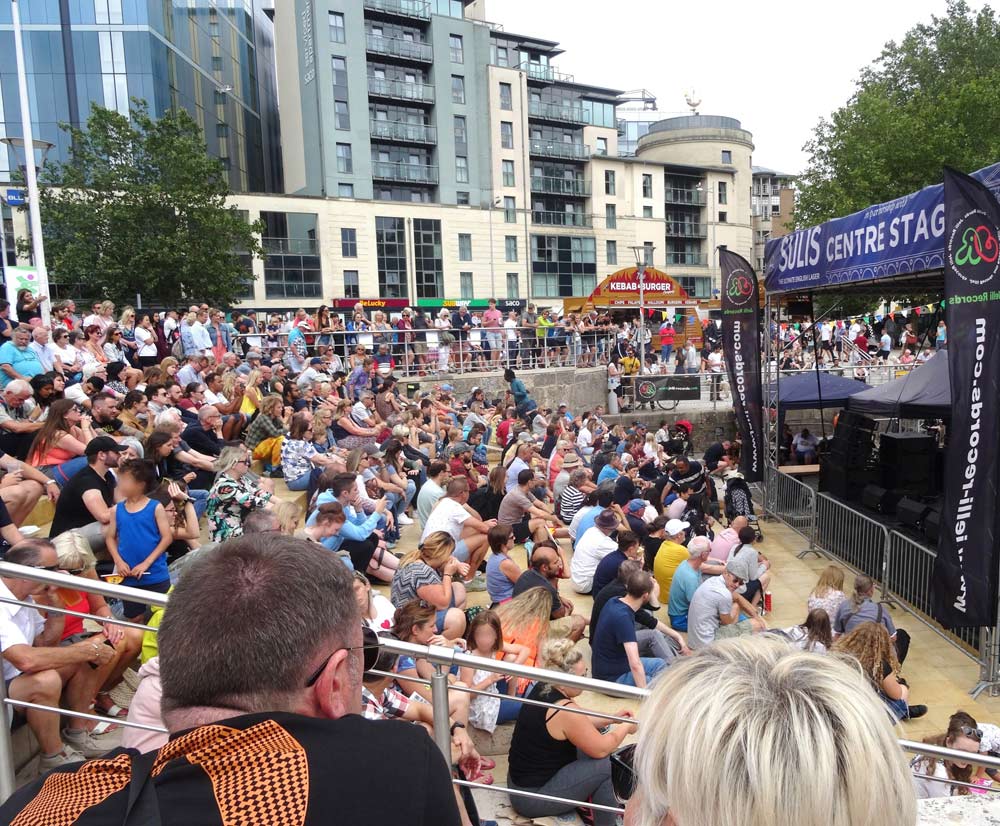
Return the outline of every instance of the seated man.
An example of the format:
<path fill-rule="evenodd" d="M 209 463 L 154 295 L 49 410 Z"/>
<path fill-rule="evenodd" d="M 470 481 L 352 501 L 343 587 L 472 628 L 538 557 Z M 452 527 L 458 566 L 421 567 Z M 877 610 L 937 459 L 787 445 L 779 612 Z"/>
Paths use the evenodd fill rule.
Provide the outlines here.
<path fill-rule="evenodd" d="M 625 561 L 640 559 L 640 551 L 641 545 L 639 536 L 630 530 L 619 530 L 617 537 L 618 548 L 600 561 L 594 574 L 592 591 L 595 596 L 601 592 L 603 588 L 617 578 L 619 569 Z"/>
<path fill-rule="evenodd" d="M 771 580 L 770 564 L 766 557 L 754 548 L 753 543 L 756 538 L 756 531 L 751 527 L 747 526 L 740 529 L 738 535 L 739 543 L 732 548 L 727 562 L 739 558 L 752 575 L 736 593 L 736 597 L 744 613 L 752 617 L 758 615 L 758 607 Z"/>
<path fill-rule="evenodd" d="M 626 595 L 605 603 L 591 637 L 592 657 L 592 669 L 595 678 L 643 688 L 668 664 L 663 659 L 640 656 L 636 630 L 636 613 L 650 597 L 653 587 L 653 579 L 649 571 L 635 570 L 625 580 Z"/>
<path fill-rule="evenodd" d="M 49 534 L 53 538 L 66 531 L 77 530 L 87 539 L 95 553 L 105 548 L 104 532 L 111 519 L 111 511 L 115 504 L 115 479 L 110 469 L 118 466 L 119 454 L 127 449 L 109 436 L 98 436 L 88 442 L 85 452 L 87 466 L 75 474 L 64 486 L 57 502 Z"/>
<path fill-rule="evenodd" d="M 803 430 L 793 438 L 792 446 L 797 460 L 799 464 L 811 464 L 817 461 L 818 438 L 809 432 L 808 428 L 803 428 Z"/>
<path fill-rule="evenodd" d="M 468 506 L 469 490 L 468 481 L 464 478 L 453 478 L 448 483 L 445 496 L 440 499 L 428 516 L 421 538 L 421 542 L 429 535 L 437 531 L 443 531 L 451 535 L 456 544 L 454 556 L 469 565 L 469 573 L 472 590 L 485 590 L 485 580 L 480 576 L 476 578 L 476 572 L 488 550 L 487 533 L 497 520 L 481 520 L 479 514 Z"/>
<path fill-rule="evenodd" d="M 0 395 L 0 450 L 23 461 L 27 458 L 27 453 L 36 433 L 42 426 L 42 422 L 35 419 L 32 415 L 34 409 L 33 392 L 28 380 L 16 379 L 7 383 Z"/>
<path fill-rule="evenodd" d="M 575 642 L 581 640 L 588 623 L 585 617 L 573 613 L 574 607 L 571 601 L 561 596 L 559 592 L 559 581 L 563 578 L 564 570 L 562 558 L 550 541 L 536 545 L 532 552 L 530 560 L 530 568 L 522 574 L 515 583 L 512 596 L 516 597 L 532 588 L 543 587 L 551 593 L 553 603 L 550 617 L 549 638 L 566 637 Z"/>
<path fill-rule="evenodd" d="M 223 426 L 222 416 L 218 409 L 212 405 L 208 404 L 201 407 L 197 413 L 197 423 L 189 424 L 181 434 L 182 440 L 200 454 L 217 458 L 225 445 L 222 434 Z"/>
<path fill-rule="evenodd" d="M 531 491 L 535 483 L 535 476 L 533 470 L 525 469 L 519 472 L 517 479 L 517 487 L 505 494 L 500 504 L 497 520 L 499 524 L 510 525 L 513 530 L 515 542 L 522 543 L 530 537 L 535 541 L 545 538 L 547 523 L 557 527 L 553 531 L 554 537 L 568 537 L 568 532 L 555 514 L 540 504 Z"/>
<path fill-rule="evenodd" d="M 653 572 L 663 594 L 669 595 L 674 574 L 680 565 L 687 561 L 689 555 L 685 545 L 686 530 L 690 527 L 689 523 L 676 519 L 670 519 L 664 527 L 664 534 L 665 538 L 656 554 L 653 566 Z"/>
<path fill-rule="evenodd" d="M 421 487 L 416 499 L 416 511 L 422 530 L 425 525 L 430 513 L 438 501 L 444 494 L 444 486 L 450 477 L 448 465 L 440 459 L 434 459 L 429 465 L 427 471 L 427 479 Z"/>
<path fill-rule="evenodd" d="M 744 584 L 752 573 L 738 561 L 728 562 L 723 574 L 704 581 L 697 590 L 691 600 L 688 612 L 688 645 L 693 650 L 705 647 L 715 641 L 764 631 L 768 627 L 762 618 L 740 619 L 740 606 L 735 597 L 736 590 Z"/>
<path fill-rule="evenodd" d="M 678 631 L 688 631 L 688 613 L 691 600 L 702 582 L 702 574 L 705 562 L 708 558 L 711 545 L 707 537 L 698 536 L 691 539 L 688 545 L 688 560 L 680 565 L 674 573 L 669 594 L 668 614 L 671 626 Z"/>
<path fill-rule="evenodd" d="M 833 629 L 835 638 L 851 631 L 863 622 L 875 622 L 884 625 L 895 647 L 898 661 L 902 663 L 906 658 L 910 642 L 910 636 L 906 630 L 896 628 L 888 610 L 882 605 L 875 601 L 875 583 L 869 576 L 859 575 L 855 577 L 853 594 L 841 602 L 833 622 Z"/>
<path fill-rule="evenodd" d="M 619 529 L 619 518 L 615 511 L 609 508 L 602 511 L 595 520 L 594 526 L 590 528 L 578 539 L 571 564 L 571 577 L 574 589 L 580 594 L 592 594 L 594 576 L 598 565 L 604 557 L 617 550 L 617 542 L 610 536 Z"/>
<path fill-rule="evenodd" d="M 2 645 L 3 675 L 10 699 L 58 707 L 65 687 L 66 705 L 73 711 L 89 713 L 96 694 L 107 675 L 100 667 L 110 663 L 116 653 L 103 632 L 71 644 L 59 645 L 64 616 L 50 611 L 46 620 L 35 608 L 0 603 L 0 641 Z M 16 713 L 25 715 L 41 749 L 41 767 L 43 771 L 105 753 L 110 745 L 101 743 L 90 734 L 87 721 L 71 717 L 69 725 L 60 735 L 60 717 L 56 713 L 31 709 L 17 709 Z M 7 551 L 5 562 L 50 570 L 58 570 L 58 557 L 50 541 L 43 539 L 28 539 Z M 33 581 L 6 576 L 0 579 L 0 594 L 6 597 L 45 605 L 64 605 L 51 588 Z"/>

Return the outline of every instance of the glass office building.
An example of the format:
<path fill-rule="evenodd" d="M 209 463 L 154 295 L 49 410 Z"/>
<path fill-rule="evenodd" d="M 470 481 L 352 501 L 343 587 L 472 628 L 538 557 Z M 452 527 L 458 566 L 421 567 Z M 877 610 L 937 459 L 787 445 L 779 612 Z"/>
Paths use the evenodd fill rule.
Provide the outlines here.
<path fill-rule="evenodd" d="M 260 0 L 187 0 L 183 3 L 156 3 L 145 0 L 21 0 L 20 6 L 34 137 L 54 144 L 49 157 L 62 160 L 69 157 L 70 137 L 58 124 L 85 125 L 93 103 L 127 113 L 131 98 L 144 99 L 155 117 L 174 107 L 187 109 L 203 130 L 208 151 L 227 166 L 231 188 L 238 192 L 282 192 L 280 140 L 274 60 L 273 25 Z M 10 0 L 0 0 L 0 137 L 22 137 L 12 24 Z M 0 145 L 0 181 L 9 180 L 13 166 L 24 162 L 7 147 Z"/>

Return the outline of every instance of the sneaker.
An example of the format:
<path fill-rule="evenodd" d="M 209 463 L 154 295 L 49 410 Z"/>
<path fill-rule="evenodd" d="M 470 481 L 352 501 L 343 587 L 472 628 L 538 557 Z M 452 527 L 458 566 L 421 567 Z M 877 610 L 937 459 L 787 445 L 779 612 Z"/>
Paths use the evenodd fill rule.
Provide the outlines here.
<path fill-rule="evenodd" d="M 484 575 L 477 573 L 472 579 L 464 583 L 465 589 L 469 592 L 480 592 L 486 590 L 486 579 Z"/>
<path fill-rule="evenodd" d="M 83 754 L 87 758 L 102 756 L 114 747 L 103 743 L 88 730 L 78 730 L 62 729 L 62 737 L 68 748 Z"/>
<path fill-rule="evenodd" d="M 74 763 L 86 761 L 86 757 L 82 754 L 71 747 L 65 746 L 60 752 L 51 756 L 43 754 L 40 758 L 39 768 L 42 773 L 46 772 L 58 767 Z"/>
<path fill-rule="evenodd" d="M 921 704 L 916 705 L 909 705 L 907 717 L 904 719 L 917 719 L 924 716 L 928 711 L 928 706 Z"/>
<path fill-rule="evenodd" d="M 406 515 L 405 513 L 400 513 L 396 518 L 397 523 L 402 526 L 406 526 L 414 524 L 414 520 Z"/>

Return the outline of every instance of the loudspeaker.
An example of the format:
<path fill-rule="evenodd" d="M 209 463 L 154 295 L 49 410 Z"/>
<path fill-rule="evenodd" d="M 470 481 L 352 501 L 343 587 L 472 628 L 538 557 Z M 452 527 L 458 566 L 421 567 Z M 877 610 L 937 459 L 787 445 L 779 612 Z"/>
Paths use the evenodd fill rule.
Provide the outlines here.
<path fill-rule="evenodd" d="M 895 513 L 901 494 L 874 484 L 869 484 L 863 488 L 861 500 L 864 506 L 880 513 L 889 515 Z"/>
<path fill-rule="evenodd" d="M 898 501 L 896 509 L 896 515 L 900 522 L 917 530 L 922 530 L 925 518 L 930 511 L 930 507 L 922 502 L 908 497 L 903 497 Z"/>
<path fill-rule="evenodd" d="M 914 496 L 933 496 L 936 492 L 936 471 L 938 451 L 935 439 L 929 435 L 918 433 L 888 433 L 881 436 L 879 448 L 879 459 L 882 470 L 883 485 L 888 488 L 896 488 Z"/>
<path fill-rule="evenodd" d="M 828 493 L 837 498 L 846 499 L 849 493 L 848 475 L 845 467 L 830 456 L 820 456 L 820 470 L 819 491 Z"/>
<path fill-rule="evenodd" d="M 925 518 L 923 528 L 925 537 L 931 542 L 933 547 L 936 547 L 940 534 L 940 529 L 941 511 L 932 509 L 928 513 Z"/>

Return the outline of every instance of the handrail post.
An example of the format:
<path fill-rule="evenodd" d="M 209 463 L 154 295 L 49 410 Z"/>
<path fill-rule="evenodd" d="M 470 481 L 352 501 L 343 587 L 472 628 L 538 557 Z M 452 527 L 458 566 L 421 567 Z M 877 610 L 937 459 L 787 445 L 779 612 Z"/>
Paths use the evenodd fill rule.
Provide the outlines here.
<path fill-rule="evenodd" d="M 451 739 L 447 673 L 441 664 L 436 664 L 434 672 L 430 679 L 432 700 L 434 740 L 450 766 L 451 763 Z"/>
<path fill-rule="evenodd" d="M 12 796 L 16 789 L 14 757 L 11 728 L 9 722 L 5 680 L 0 680 L 0 721 L 0 768 L 0 803 L 4 802 Z"/>

